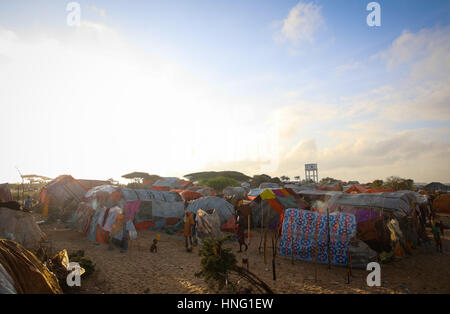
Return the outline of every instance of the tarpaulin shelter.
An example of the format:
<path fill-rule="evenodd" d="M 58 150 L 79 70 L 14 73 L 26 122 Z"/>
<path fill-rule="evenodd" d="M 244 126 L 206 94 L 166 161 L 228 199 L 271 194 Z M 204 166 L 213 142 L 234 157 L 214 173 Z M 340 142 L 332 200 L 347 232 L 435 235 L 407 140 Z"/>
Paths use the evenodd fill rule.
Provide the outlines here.
<path fill-rule="evenodd" d="M 266 227 L 268 222 L 269 229 L 275 229 L 280 221 L 280 216 L 283 215 L 285 209 L 292 208 L 305 208 L 307 204 L 291 189 L 287 188 L 283 188 L 281 189 L 274 189 L 252 190 L 249 192 L 253 194 L 257 192 L 260 194 L 255 198 L 254 198 L 251 204 L 251 223 L 253 227 Z"/>
<path fill-rule="evenodd" d="M 407 253 L 411 253 L 418 243 L 419 237 L 426 240 L 425 228 L 425 224 L 428 214 L 419 207 L 422 201 L 418 196 L 418 194 L 411 191 L 399 191 L 392 193 L 356 194 L 349 194 L 343 193 L 333 195 L 328 201 L 328 209 L 330 213 L 337 212 L 343 212 L 355 215 L 359 238 L 366 243 L 373 249 L 378 252 L 389 250 L 389 245 L 391 244 L 396 256 L 401 256 Z"/>
<path fill-rule="evenodd" d="M 312 262 L 328 263 L 328 245 L 329 247 L 331 264 L 335 265 L 346 266 L 348 263 L 348 246 L 351 238 L 355 236 L 356 232 L 356 219 L 354 215 L 350 214 L 337 212 L 329 215 L 317 212 L 306 210 L 292 208 L 285 210 L 280 245 L 280 254 L 284 256 Z M 330 240 L 328 243 L 328 234 Z"/>
<path fill-rule="evenodd" d="M 207 212 L 215 209 L 217 213 L 220 218 L 220 223 L 221 225 L 225 223 L 231 219 L 235 214 L 235 209 L 230 203 L 223 199 L 215 196 L 207 196 L 195 200 L 189 204 L 186 210 L 196 214 L 199 209 Z"/>
<path fill-rule="evenodd" d="M 46 235 L 40 229 L 31 213 L 5 208 L 0 208 L 0 238 L 6 238 L 17 242 L 24 246 L 25 248 L 34 250 L 38 248 L 41 242 L 46 239 Z"/>
<path fill-rule="evenodd" d="M 0 293 L 19 294 L 62 294 L 62 290 L 59 284 L 58 279 L 55 274 L 50 271 L 35 255 L 16 242 L 4 239 L 0 239 Z"/>
<path fill-rule="evenodd" d="M 8 202 L 13 200 L 9 185 L 8 183 L 3 183 L 5 184 L 0 184 L 0 202 Z"/>
<path fill-rule="evenodd" d="M 321 184 L 320 186 L 316 187 L 317 190 L 328 191 L 342 191 L 343 189 L 340 183 L 335 182 L 337 183 Z"/>
<path fill-rule="evenodd" d="M 432 182 L 423 187 L 427 192 L 434 192 L 438 191 L 447 192 L 450 188 L 446 185 L 439 182 Z"/>
<path fill-rule="evenodd" d="M 197 232 L 197 237 L 200 241 L 206 238 L 212 237 L 213 238 L 221 238 L 221 230 L 220 232 L 221 221 L 217 211 L 213 210 L 209 212 L 199 209 L 196 214 Z"/>
<path fill-rule="evenodd" d="M 440 194 L 442 195 L 438 195 L 434 200 L 432 206 L 434 211 L 442 213 L 446 213 L 450 214 L 450 194 Z"/>
<path fill-rule="evenodd" d="M 117 206 L 124 210 L 123 214 L 128 216 L 138 230 L 150 228 L 162 228 L 168 225 L 173 225 L 183 218 L 184 214 L 184 204 L 179 194 L 175 192 L 160 191 L 144 189 L 130 189 L 107 185 L 92 189 L 86 193 L 86 197 L 89 201 L 90 206 L 95 210 L 102 207 L 105 208 Z"/>
<path fill-rule="evenodd" d="M 351 186 L 345 190 L 345 193 L 353 194 L 366 193 L 367 189 L 364 185 L 353 185 Z"/>
<path fill-rule="evenodd" d="M 230 186 L 223 189 L 223 195 L 226 197 L 231 197 L 236 196 L 240 198 L 241 199 L 246 199 L 247 197 L 247 190 L 243 187 L 232 187 Z"/>
<path fill-rule="evenodd" d="M 194 191 L 186 190 L 173 190 L 171 191 L 179 193 L 183 201 L 190 201 L 195 200 L 204 196 L 200 193 Z"/>
<path fill-rule="evenodd" d="M 172 189 L 183 189 L 190 185 L 190 181 L 181 180 L 175 177 L 165 177 L 156 181 L 156 182 L 151 186 L 156 188 L 161 187 Z"/>
<path fill-rule="evenodd" d="M 40 197 L 40 201 L 43 205 L 43 214 L 44 216 L 56 214 L 60 214 L 65 207 L 76 207 L 80 201 L 82 201 L 87 189 L 80 182 L 69 175 L 61 175 L 48 183 L 41 191 Z"/>
<path fill-rule="evenodd" d="M 216 194 L 214 190 L 212 188 L 205 186 L 190 186 L 186 189 L 193 191 L 195 191 L 205 196 L 213 196 Z"/>

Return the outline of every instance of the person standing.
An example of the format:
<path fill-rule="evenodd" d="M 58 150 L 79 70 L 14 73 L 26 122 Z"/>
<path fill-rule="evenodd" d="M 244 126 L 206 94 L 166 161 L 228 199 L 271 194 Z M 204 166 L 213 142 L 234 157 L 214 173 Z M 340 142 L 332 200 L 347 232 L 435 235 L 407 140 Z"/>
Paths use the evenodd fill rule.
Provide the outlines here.
<path fill-rule="evenodd" d="M 441 231 L 439 226 L 438 225 L 438 224 L 433 221 L 432 226 L 432 231 L 436 245 L 437 252 L 443 253 L 442 246 L 442 241 L 440 235 Z"/>
<path fill-rule="evenodd" d="M 248 216 L 239 215 L 238 217 L 238 221 L 237 236 L 239 245 L 239 249 L 238 253 L 241 253 L 242 251 L 242 246 L 246 247 L 245 248 L 245 251 L 247 251 L 248 247 L 245 240 L 245 230 L 247 229 L 248 225 Z"/>
<path fill-rule="evenodd" d="M 25 201 L 24 205 L 25 209 L 25 210 L 30 211 L 31 211 L 32 207 L 33 200 L 31 199 L 29 195 L 28 195 L 26 200 Z"/>
<path fill-rule="evenodd" d="M 192 216 L 192 213 L 188 211 L 185 214 L 185 220 L 184 231 L 185 243 L 186 249 L 188 252 L 192 250 L 192 243 L 193 227 L 195 224 L 195 222 Z"/>

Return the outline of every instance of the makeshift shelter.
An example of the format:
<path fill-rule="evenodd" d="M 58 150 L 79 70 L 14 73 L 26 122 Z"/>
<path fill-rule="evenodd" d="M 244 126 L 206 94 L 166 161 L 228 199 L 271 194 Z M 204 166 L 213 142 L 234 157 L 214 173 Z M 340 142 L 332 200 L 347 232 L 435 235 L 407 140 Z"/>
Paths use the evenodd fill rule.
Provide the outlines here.
<path fill-rule="evenodd" d="M 63 209 L 73 209 L 77 207 L 79 202 L 82 201 L 87 190 L 80 182 L 69 175 L 61 175 L 48 183 L 42 190 L 40 196 L 40 201 L 43 205 L 43 215 L 58 216 L 63 215 Z"/>
<path fill-rule="evenodd" d="M 427 192 L 438 192 L 436 191 L 446 192 L 449 190 L 450 190 L 448 186 L 443 184 L 439 182 L 432 182 L 423 187 Z"/>
<path fill-rule="evenodd" d="M 152 187 L 159 188 L 168 188 L 169 190 L 172 189 L 180 189 L 184 187 L 178 182 L 181 181 L 177 178 L 173 177 L 166 177 L 158 180 L 152 185 Z"/>
<path fill-rule="evenodd" d="M 353 185 L 351 186 L 345 190 L 345 193 L 353 194 L 366 193 L 367 189 L 364 185 Z"/>
<path fill-rule="evenodd" d="M 306 210 L 292 208 L 285 210 L 280 245 L 280 254 L 284 256 L 312 262 L 327 263 L 330 257 L 331 264 L 335 265 L 346 266 L 348 263 L 348 248 L 350 240 L 356 233 L 356 220 L 355 215 L 351 214 L 337 212 L 329 215 L 317 212 Z M 327 255 L 330 251 L 330 256 Z"/>
<path fill-rule="evenodd" d="M 279 184 L 271 182 L 264 182 L 259 185 L 260 190 L 261 189 L 277 189 L 281 188 Z"/>
<path fill-rule="evenodd" d="M 72 226 L 80 230 L 87 216 L 93 226 L 85 232 L 88 237 L 93 238 L 97 227 L 100 223 L 102 231 L 109 232 L 117 217 L 124 216 L 124 222 L 128 221 L 132 222 L 128 228 L 129 232 L 135 233 L 134 227 L 138 230 L 150 228 L 158 229 L 173 225 L 180 221 L 184 215 L 184 204 L 179 194 L 174 192 L 147 190 L 142 189 L 137 190 L 107 185 L 94 188 L 86 193 L 87 204 L 80 206 L 72 222 Z M 116 209 L 112 211 L 113 208 L 118 208 L 122 211 Z"/>
<path fill-rule="evenodd" d="M 13 200 L 9 185 L 8 183 L 3 183 L 5 184 L 0 184 L 0 202 L 8 202 Z"/>
<path fill-rule="evenodd" d="M 414 249 L 417 245 L 420 238 L 426 241 L 425 224 L 428 214 L 420 209 L 417 193 L 410 191 L 400 191 L 393 193 L 359 194 L 349 194 L 343 193 L 333 195 L 328 201 L 328 209 L 330 213 L 339 212 L 353 214 L 355 215 L 358 232 L 358 238 L 370 246 L 370 248 L 378 252 L 394 250 L 395 256 L 402 256 L 408 253 L 413 253 Z"/>
<path fill-rule="evenodd" d="M 46 239 L 46 235 L 40 229 L 31 213 L 5 208 L 0 208 L 0 238 L 10 239 L 19 243 L 28 249 L 37 249 L 42 241 Z"/>
<path fill-rule="evenodd" d="M 433 207 L 433 211 L 441 213 L 445 213 L 450 214 L 450 194 L 440 194 L 442 195 L 438 195 L 434 200 L 432 206 Z"/>
<path fill-rule="evenodd" d="M 215 209 L 220 219 L 220 225 L 221 225 L 227 222 L 233 217 L 235 213 L 235 209 L 230 203 L 223 199 L 215 196 L 208 196 L 197 199 L 189 204 L 186 210 L 196 214 L 198 210 L 202 210 L 207 212 Z"/>
<path fill-rule="evenodd" d="M 320 186 L 316 187 L 317 190 L 328 191 L 342 191 L 343 189 L 340 183 L 336 182 L 337 183 L 321 184 Z"/>
<path fill-rule="evenodd" d="M 254 227 L 264 227 L 268 226 L 269 229 L 275 229 L 280 222 L 280 218 L 283 214 L 285 209 L 292 208 L 297 208 L 306 209 L 307 203 L 300 198 L 292 189 L 286 188 L 282 189 L 266 189 L 257 191 L 253 190 L 249 192 L 253 194 L 258 192 L 260 194 L 255 198 L 254 198 L 251 204 L 251 225 Z"/>
<path fill-rule="evenodd" d="M 199 209 L 196 214 L 196 218 L 197 238 L 201 244 L 202 240 L 209 237 L 216 238 L 221 238 L 221 233 L 220 229 L 221 223 L 220 217 L 217 211 L 214 209 L 208 212 L 201 209 Z"/>
<path fill-rule="evenodd" d="M 35 255 L 16 242 L 4 239 L 0 239 L 0 293 L 21 294 L 62 294 L 62 290 L 59 284 L 58 279 Z"/>
<path fill-rule="evenodd" d="M 183 201 L 192 201 L 205 196 L 200 193 L 194 191 L 186 190 L 172 190 L 172 192 L 177 192 L 181 197 Z"/>
<path fill-rule="evenodd" d="M 231 187 L 225 187 L 227 188 L 223 189 L 223 193 L 225 197 L 231 197 L 236 196 L 240 198 L 241 199 L 246 199 L 247 197 L 247 190 L 243 187 L 233 187 L 229 186 Z"/>

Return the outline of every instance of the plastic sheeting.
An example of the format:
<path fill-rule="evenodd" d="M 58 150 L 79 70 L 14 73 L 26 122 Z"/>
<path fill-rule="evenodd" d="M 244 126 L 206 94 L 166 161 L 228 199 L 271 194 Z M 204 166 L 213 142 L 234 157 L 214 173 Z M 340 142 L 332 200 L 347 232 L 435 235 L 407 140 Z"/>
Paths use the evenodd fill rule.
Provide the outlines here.
<path fill-rule="evenodd" d="M 195 213 L 200 209 L 207 211 L 215 209 L 220 217 L 220 223 L 223 224 L 227 222 L 235 213 L 235 209 L 230 203 L 223 199 L 215 196 L 208 196 L 197 199 L 188 205 L 187 210 L 188 211 Z"/>
<path fill-rule="evenodd" d="M 34 217 L 30 213 L 4 208 L 0 208 L 0 238 L 10 239 L 19 243 L 28 249 L 34 249 L 38 248 L 41 241 L 46 239 L 46 235 L 44 234 L 36 223 Z"/>
<path fill-rule="evenodd" d="M 31 252 L 27 250 L 19 244 L 15 242 L 3 239 L 0 239 L 0 263 L 14 283 L 14 288 L 17 293 L 22 294 L 61 294 L 62 292 L 57 277 Z M 9 278 L 6 279 L 10 282 Z"/>
<path fill-rule="evenodd" d="M 297 259 L 314 262 L 317 260 L 320 263 L 328 263 L 328 227 L 330 235 L 330 258 L 332 264 L 344 266 L 348 264 L 348 247 L 350 239 L 356 235 L 356 220 L 354 215 L 343 213 L 335 213 L 329 215 L 329 222 L 326 214 L 304 210 L 294 209 L 286 209 L 284 216 L 280 246 L 280 254 L 289 257 L 293 256 Z"/>
<path fill-rule="evenodd" d="M 416 199 L 414 194 L 402 193 L 384 193 L 362 194 L 352 194 L 340 193 L 332 196 L 328 201 L 328 205 L 331 212 L 340 210 L 339 207 L 369 208 L 390 212 L 397 216 L 411 216 L 413 210 L 409 203 L 415 201 Z"/>

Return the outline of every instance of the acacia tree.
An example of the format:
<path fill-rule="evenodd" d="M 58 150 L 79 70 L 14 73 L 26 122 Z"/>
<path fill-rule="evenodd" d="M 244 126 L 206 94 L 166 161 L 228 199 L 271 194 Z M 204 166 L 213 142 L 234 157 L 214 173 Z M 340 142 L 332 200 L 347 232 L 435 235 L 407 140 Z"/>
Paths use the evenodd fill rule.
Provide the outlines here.
<path fill-rule="evenodd" d="M 384 186 L 384 187 L 395 191 L 402 190 L 412 190 L 413 188 L 414 181 L 411 179 L 407 179 L 401 178 L 397 176 L 391 176 L 386 179 Z"/>

